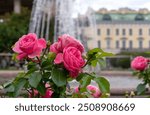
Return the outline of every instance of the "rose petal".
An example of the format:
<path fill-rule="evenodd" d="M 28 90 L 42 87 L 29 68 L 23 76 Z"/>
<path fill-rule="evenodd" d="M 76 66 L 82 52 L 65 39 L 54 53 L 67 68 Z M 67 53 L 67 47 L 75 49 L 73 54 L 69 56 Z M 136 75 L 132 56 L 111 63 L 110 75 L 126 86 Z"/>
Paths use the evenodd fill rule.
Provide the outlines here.
<path fill-rule="evenodd" d="M 64 54 L 61 53 L 57 54 L 57 55 L 54 61 L 55 64 L 59 64 L 63 62 L 63 55 Z"/>
<path fill-rule="evenodd" d="M 28 55 L 25 53 L 20 53 L 19 55 L 18 53 L 17 59 L 20 60 L 26 57 Z"/>
<path fill-rule="evenodd" d="M 57 47 L 58 51 L 62 52 L 64 48 L 69 47 L 76 47 L 82 54 L 84 51 L 84 46 L 79 42 L 81 41 L 79 41 L 73 37 L 67 34 L 63 34 L 63 35 L 58 37 L 58 43 Z"/>
<path fill-rule="evenodd" d="M 41 47 L 37 47 L 34 51 L 34 52 L 28 55 L 29 58 L 33 58 L 37 56 L 39 57 L 42 51 Z"/>
<path fill-rule="evenodd" d="M 37 35 L 34 33 L 30 33 L 25 36 L 31 37 L 37 39 Z"/>
<path fill-rule="evenodd" d="M 44 49 L 45 47 L 46 49 L 46 42 L 44 38 L 40 38 L 38 41 L 38 46 Z"/>
<path fill-rule="evenodd" d="M 22 53 L 22 51 L 19 46 L 19 41 L 17 41 L 14 46 L 12 50 L 17 53 Z"/>
<path fill-rule="evenodd" d="M 58 52 L 57 47 L 58 43 L 56 42 L 54 43 L 50 46 L 50 51 L 56 53 L 56 55 L 59 51 Z"/>
<path fill-rule="evenodd" d="M 87 88 L 89 91 L 94 92 L 92 94 L 94 98 L 99 98 L 101 96 L 101 92 L 100 91 L 97 87 L 92 85 L 88 85 Z"/>

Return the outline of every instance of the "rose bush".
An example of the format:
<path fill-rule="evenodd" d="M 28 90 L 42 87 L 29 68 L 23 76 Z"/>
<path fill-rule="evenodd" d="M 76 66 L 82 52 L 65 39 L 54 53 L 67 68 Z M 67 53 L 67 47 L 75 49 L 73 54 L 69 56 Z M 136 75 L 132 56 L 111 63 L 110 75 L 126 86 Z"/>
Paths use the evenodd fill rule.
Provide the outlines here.
<path fill-rule="evenodd" d="M 43 98 L 64 97 L 97 97 L 95 98 L 102 97 L 107 97 L 110 91 L 110 85 L 108 80 L 95 74 L 94 72 L 90 72 L 84 71 L 84 67 L 89 66 L 96 66 L 97 64 L 101 64 L 104 60 L 104 56 L 112 56 L 112 54 L 105 52 L 101 49 L 97 48 L 91 50 L 86 53 L 84 51 L 84 47 L 78 40 L 73 37 L 69 35 L 65 34 L 59 37 L 57 42 L 51 44 L 43 38 L 38 39 L 35 33 L 29 33 L 29 34 L 22 36 L 15 44 L 12 49 L 16 54 L 16 58 L 19 60 L 26 60 L 26 70 L 23 72 L 18 74 L 15 79 L 3 85 L 4 90 L 8 96 L 12 97 L 16 97 L 20 96 L 20 91 L 26 91 L 26 97 L 34 98 L 37 97 Z M 74 87 L 70 84 L 74 79 L 79 83 L 78 90 L 79 94 L 74 92 Z M 95 81 L 98 87 L 91 86 L 91 81 Z"/>
<path fill-rule="evenodd" d="M 138 76 L 138 78 L 143 80 L 143 83 L 140 83 L 137 87 L 137 95 L 140 95 L 145 94 L 145 93 L 148 87 L 149 89 L 150 87 L 150 70 L 149 66 L 150 62 L 149 64 L 150 60 L 149 59 L 141 56 L 138 56 L 134 58 L 131 63 L 131 67 L 134 71 L 133 74 L 137 76 Z"/>

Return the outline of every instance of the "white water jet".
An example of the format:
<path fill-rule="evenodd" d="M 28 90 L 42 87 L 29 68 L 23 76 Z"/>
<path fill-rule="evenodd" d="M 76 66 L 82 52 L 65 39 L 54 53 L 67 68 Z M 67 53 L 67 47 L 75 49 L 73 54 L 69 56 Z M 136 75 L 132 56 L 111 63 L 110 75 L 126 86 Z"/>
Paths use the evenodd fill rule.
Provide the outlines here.
<path fill-rule="evenodd" d="M 80 4 L 80 1 L 76 0 L 34 0 L 33 5 L 31 17 L 30 21 L 29 32 L 33 32 L 37 34 L 38 37 L 43 37 L 47 40 L 49 39 L 50 25 L 50 21 L 54 15 L 55 19 L 54 36 L 53 42 L 57 41 L 58 36 L 59 36 L 66 33 L 71 35 L 77 38 L 78 39 L 87 47 L 87 39 L 84 39 L 88 37 L 85 35 L 84 34 L 84 27 L 86 26 L 90 26 L 92 29 L 92 33 L 95 34 L 96 30 L 96 21 L 94 17 L 94 12 L 91 11 L 93 10 L 88 10 L 88 11 L 84 16 L 84 18 L 80 18 L 80 13 L 84 4 Z M 88 25 L 84 24 L 87 23 L 88 23 Z M 86 5 L 86 0 L 85 3 Z"/>

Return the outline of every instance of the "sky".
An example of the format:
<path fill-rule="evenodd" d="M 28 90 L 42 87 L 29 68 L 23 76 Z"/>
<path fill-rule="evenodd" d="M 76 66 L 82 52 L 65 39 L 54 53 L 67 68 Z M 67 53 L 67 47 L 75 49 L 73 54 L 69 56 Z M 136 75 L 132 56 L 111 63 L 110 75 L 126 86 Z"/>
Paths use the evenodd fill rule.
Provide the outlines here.
<path fill-rule="evenodd" d="M 93 9 L 98 10 L 100 8 L 106 8 L 110 10 L 112 9 L 116 9 L 124 7 L 129 7 L 129 8 L 137 10 L 141 8 L 148 8 L 150 11 L 150 0 L 76 0 L 77 4 L 79 4 L 80 9 L 82 9 L 82 12 L 85 12 L 87 8 L 87 7 L 91 6 Z"/>

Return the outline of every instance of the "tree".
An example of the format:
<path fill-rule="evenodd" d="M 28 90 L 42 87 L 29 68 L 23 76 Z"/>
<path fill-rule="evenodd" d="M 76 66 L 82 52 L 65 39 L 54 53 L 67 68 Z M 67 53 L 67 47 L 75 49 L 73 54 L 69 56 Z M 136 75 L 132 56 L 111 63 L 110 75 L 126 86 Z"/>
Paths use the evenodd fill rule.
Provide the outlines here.
<path fill-rule="evenodd" d="M 0 52 L 12 52 L 11 48 L 13 45 L 20 37 L 28 32 L 29 23 L 30 15 L 30 10 L 26 8 L 22 8 L 21 13 L 22 14 L 14 14 L 16 13 L 8 14 L 8 13 L 3 16 L 4 20 L 4 22 L 2 23 L 0 23 Z"/>

